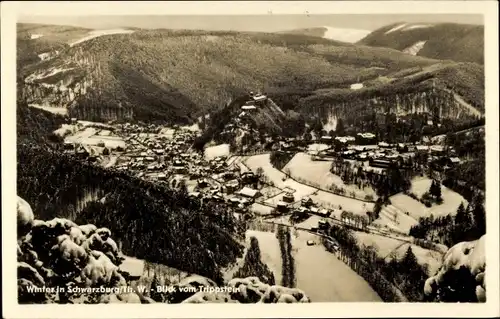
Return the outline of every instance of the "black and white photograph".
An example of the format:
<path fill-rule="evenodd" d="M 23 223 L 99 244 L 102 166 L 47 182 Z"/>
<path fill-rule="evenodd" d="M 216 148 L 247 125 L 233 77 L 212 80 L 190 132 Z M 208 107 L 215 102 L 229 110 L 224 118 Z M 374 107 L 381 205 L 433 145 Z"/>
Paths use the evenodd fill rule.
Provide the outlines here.
<path fill-rule="evenodd" d="M 498 295 L 498 188 L 498 159 L 498 87 L 487 82 L 486 71 L 498 78 L 498 58 L 497 40 L 485 36 L 485 28 L 499 29 L 481 13 L 454 10 L 421 1 L 422 10 L 396 12 L 384 11 L 320 9 L 329 2 L 306 4 L 294 14 L 279 11 L 294 2 L 262 3 L 259 12 L 230 13 L 229 9 L 246 3 L 216 3 L 219 13 L 132 11 L 122 14 L 129 3 L 93 2 L 93 11 L 64 12 L 72 3 L 64 0 L 59 11 L 17 14 L 14 18 L 15 55 L 9 66 L 13 73 L 9 105 L 2 100 L 2 118 L 7 107 L 12 114 L 12 152 L 5 151 L 2 119 L 2 153 L 13 162 L 2 161 L 2 171 L 13 171 L 15 184 L 8 186 L 11 204 L 2 219 L 16 207 L 17 222 L 12 219 L 2 229 L 16 235 L 17 256 L 10 245 L 2 245 L 13 262 L 9 295 L 20 309 L 34 305 L 138 304 L 140 314 L 149 312 L 144 304 L 313 304 L 331 307 L 331 314 L 341 302 L 362 311 L 363 305 L 390 303 L 419 304 L 420 309 L 437 304 L 493 304 Z M 239 316 L 252 315 L 252 310 L 239 311 Z M 488 1 L 473 1 L 477 9 Z M 155 7 L 168 7 L 168 3 L 156 2 Z"/>

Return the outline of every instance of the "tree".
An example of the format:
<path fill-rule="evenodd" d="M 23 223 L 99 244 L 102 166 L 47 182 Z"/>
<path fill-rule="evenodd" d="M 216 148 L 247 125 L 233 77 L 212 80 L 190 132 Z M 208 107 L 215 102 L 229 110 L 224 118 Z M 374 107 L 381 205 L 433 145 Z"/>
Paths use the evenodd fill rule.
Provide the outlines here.
<path fill-rule="evenodd" d="M 455 216 L 455 223 L 459 225 L 470 226 L 471 224 L 471 220 L 470 216 L 468 212 L 465 208 L 463 203 L 461 203 L 457 210 L 457 214 Z"/>
<path fill-rule="evenodd" d="M 340 117 L 337 121 L 337 123 L 335 131 L 337 135 L 342 136 L 345 132 L 344 124 L 341 118 Z"/>
<path fill-rule="evenodd" d="M 475 202 L 474 207 L 472 213 L 474 218 L 474 222 L 477 230 L 476 238 L 486 233 L 486 228 L 485 211 L 481 198 L 477 198 Z"/>
<path fill-rule="evenodd" d="M 401 261 L 402 266 L 407 269 L 409 270 L 413 270 L 418 269 L 419 265 L 417 260 L 412 250 L 411 245 L 410 245 L 407 250 L 402 260 Z"/>
<path fill-rule="evenodd" d="M 312 140 L 312 136 L 310 132 L 306 132 L 303 137 L 306 142 L 308 142 Z"/>
<path fill-rule="evenodd" d="M 155 272 L 151 285 L 151 292 L 150 294 L 151 298 L 157 302 L 163 302 L 163 297 L 161 293 L 161 292 L 158 291 L 157 287 L 161 286 L 160 285 L 160 283 L 157 277 L 156 273 Z"/>
<path fill-rule="evenodd" d="M 437 199 L 441 199 L 442 194 L 441 191 L 441 183 L 433 179 L 432 183 L 429 190 L 430 195 Z"/>

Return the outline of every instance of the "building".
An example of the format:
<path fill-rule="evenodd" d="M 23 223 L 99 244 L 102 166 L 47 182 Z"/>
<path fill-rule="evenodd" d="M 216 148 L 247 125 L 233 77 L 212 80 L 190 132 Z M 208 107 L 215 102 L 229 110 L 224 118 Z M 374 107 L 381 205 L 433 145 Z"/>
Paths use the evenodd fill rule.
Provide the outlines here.
<path fill-rule="evenodd" d="M 279 201 L 277 204 L 277 211 L 282 212 L 287 212 L 289 210 L 289 206 L 288 203 L 282 202 L 284 201 Z"/>
<path fill-rule="evenodd" d="M 313 200 L 309 197 L 304 197 L 301 201 L 302 205 L 308 208 L 309 207 L 314 204 Z"/>
<path fill-rule="evenodd" d="M 369 163 L 371 167 L 388 168 L 393 167 L 395 166 L 395 162 L 393 160 L 387 159 L 371 159 Z"/>
<path fill-rule="evenodd" d="M 239 183 L 237 179 L 229 181 L 224 185 L 224 191 L 225 189 L 226 193 L 231 193 L 235 192 L 238 188 L 239 187 Z"/>
<path fill-rule="evenodd" d="M 427 153 L 429 150 L 429 146 L 425 145 L 416 145 L 416 151 L 420 153 Z"/>
<path fill-rule="evenodd" d="M 430 148 L 431 154 L 439 155 L 444 153 L 445 149 L 445 147 L 441 145 L 431 145 Z"/>
<path fill-rule="evenodd" d="M 329 142 L 328 143 L 332 141 L 333 139 L 332 137 L 328 135 L 323 135 L 325 136 L 321 136 L 321 141 L 325 142 Z"/>
<path fill-rule="evenodd" d="M 291 203 L 295 201 L 294 196 L 292 193 L 287 193 L 283 195 L 282 200 L 282 201 L 287 203 Z"/>
<path fill-rule="evenodd" d="M 267 100 L 267 96 L 265 96 L 267 95 L 257 94 L 253 96 L 253 100 L 256 102 L 263 102 Z"/>
<path fill-rule="evenodd" d="M 246 186 L 237 193 L 240 195 L 249 198 L 254 199 L 260 196 L 261 195 L 259 191 L 251 188 Z"/>
<path fill-rule="evenodd" d="M 371 144 L 375 143 L 376 137 L 376 135 L 372 133 L 358 133 L 356 137 L 356 139 L 357 143 L 362 145 Z"/>

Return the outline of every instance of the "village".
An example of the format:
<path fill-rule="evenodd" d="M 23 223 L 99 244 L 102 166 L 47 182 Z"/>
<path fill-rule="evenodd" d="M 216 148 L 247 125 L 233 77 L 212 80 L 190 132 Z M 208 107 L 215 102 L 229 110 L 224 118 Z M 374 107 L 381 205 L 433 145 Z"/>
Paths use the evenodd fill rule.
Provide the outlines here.
<path fill-rule="evenodd" d="M 277 138 L 272 145 L 273 151 L 296 154 L 297 159 L 307 157 L 307 161 L 281 171 L 271 166 L 268 152 L 256 154 L 231 154 L 227 144 L 209 145 L 204 152 L 197 152 L 192 146 L 195 139 L 202 132 L 195 126 L 189 127 L 133 124 L 127 123 L 97 123 L 72 119 L 70 124 L 66 124 L 55 133 L 64 137 L 64 146 L 67 153 L 109 169 L 126 172 L 149 181 L 166 184 L 174 188 L 185 188 L 190 197 L 199 199 L 202 203 L 207 201 L 224 202 L 233 205 L 238 212 L 265 216 L 291 213 L 298 218 L 309 214 L 340 219 L 344 211 L 353 212 L 357 215 L 364 215 L 372 209 L 376 196 L 362 191 L 359 197 L 354 192 L 340 193 L 290 174 L 290 168 L 296 172 L 307 172 L 314 162 L 330 162 L 337 158 L 354 163 L 366 170 L 380 174 L 392 167 L 404 168 L 415 156 L 419 156 L 436 169 L 448 169 L 461 162 L 452 149 L 430 143 L 399 144 L 393 145 L 380 141 L 371 132 L 360 133 L 356 136 L 325 136 L 307 142 L 299 138 Z M 242 106 L 242 113 L 251 112 L 266 99 L 265 95 L 251 93 L 252 99 Z M 331 174 L 329 166 L 323 174 Z"/>

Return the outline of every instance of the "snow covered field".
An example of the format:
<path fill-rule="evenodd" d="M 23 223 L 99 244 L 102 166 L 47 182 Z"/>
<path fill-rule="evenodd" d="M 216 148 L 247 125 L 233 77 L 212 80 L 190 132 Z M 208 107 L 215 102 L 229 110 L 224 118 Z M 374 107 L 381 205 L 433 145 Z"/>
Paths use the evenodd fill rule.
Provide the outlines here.
<path fill-rule="evenodd" d="M 96 135 L 97 129 L 90 127 L 86 127 L 86 128 L 76 133 L 77 134 L 67 136 L 65 139 L 66 142 L 81 144 L 86 145 L 97 145 L 102 142 L 105 144 L 105 147 L 113 149 L 119 147 L 125 148 L 126 144 L 124 140 L 120 137 L 116 136 L 102 136 Z"/>
<path fill-rule="evenodd" d="M 382 301 L 378 295 L 361 276 L 357 274 L 341 261 L 333 254 L 327 251 L 319 241 L 319 237 L 308 232 L 299 230 L 293 231 L 291 237 L 296 268 L 295 272 L 296 276 L 296 286 L 303 290 L 310 297 L 312 302 L 378 302 Z M 307 240 L 312 240 L 317 243 L 311 247 L 307 245 Z"/>
<path fill-rule="evenodd" d="M 428 274 L 431 275 L 435 273 L 440 267 L 443 255 L 441 253 L 426 249 L 419 246 L 395 239 L 382 236 L 370 233 L 360 232 L 354 232 L 356 238 L 359 244 L 367 246 L 371 246 L 376 248 L 377 254 L 380 258 L 384 258 L 388 261 L 394 256 L 399 259 L 403 258 L 410 244 L 412 251 L 421 265 L 427 265 L 428 269 Z"/>
<path fill-rule="evenodd" d="M 88 33 L 88 35 L 82 38 L 77 40 L 70 43 L 68 44 L 71 46 L 99 37 L 107 35 L 118 34 L 129 34 L 134 32 L 133 30 L 119 29 L 109 29 L 105 30 L 95 30 Z"/>
<path fill-rule="evenodd" d="M 342 210 L 349 211 L 355 214 L 366 216 L 366 211 L 373 211 L 374 204 L 346 197 L 341 196 L 334 194 L 322 191 L 318 191 L 317 193 L 310 196 L 313 201 L 326 208 L 337 208 L 341 205 Z"/>
<path fill-rule="evenodd" d="M 406 195 L 400 193 L 390 197 L 391 203 L 398 208 L 409 212 L 412 217 L 418 220 L 419 217 L 428 217 L 431 213 L 436 217 L 441 216 L 445 216 L 449 214 L 455 214 L 462 201 L 466 207 L 469 202 L 459 194 L 444 186 L 441 187 L 443 202 L 442 204 L 433 204 L 433 206 L 429 208 L 420 202 Z M 410 192 L 421 198 L 423 194 L 429 190 L 432 180 L 428 178 L 415 178 L 412 182 Z"/>
<path fill-rule="evenodd" d="M 331 162 L 329 161 L 313 161 L 310 155 L 303 153 L 297 153 L 284 168 L 284 171 L 290 170 L 291 176 L 295 178 L 300 178 L 305 180 L 310 183 L 318 184 L 321 188 L 326 189 L 334 185 L 345 189 L 347 193 L 354 192 L 359 197 L 363 198 L 367 195 L 370 195 L 376 197 L 375 191 L 371 187 L 367 187 L 361 189 L 354 185 L 347 185 L 342 181 L 341 177 L 330 172 Z"/>
<path fill-rule="evenodd" d="M 32 107 L 44 110 L 54 114 L 66 115 L 68 112 L 66 108 L 62 107 L 53 107 L 44 105 L 34 104 L 29 104 L 30 107 Z"/>
<path fill-rule="evenodd" d="M 282 263 L 279 242 L 274 232 L 267 232 L 252 230 L 247 230 L 246 237 L 247 245 L 249 245 L 251 237 L 255 237 L 258 241 L 261 254 L 261 259 L 264 264 L 266 264 L 273 273 L 275 278 L 275 281 L 278 285 L 281 281 L 282 275 Z"/>

